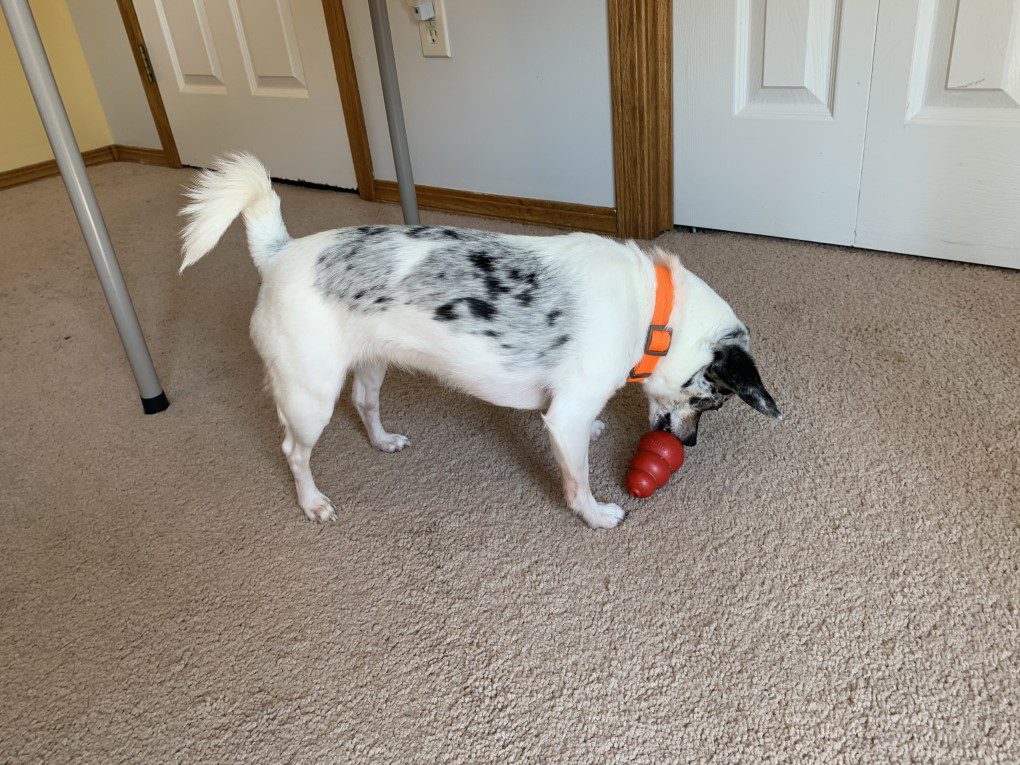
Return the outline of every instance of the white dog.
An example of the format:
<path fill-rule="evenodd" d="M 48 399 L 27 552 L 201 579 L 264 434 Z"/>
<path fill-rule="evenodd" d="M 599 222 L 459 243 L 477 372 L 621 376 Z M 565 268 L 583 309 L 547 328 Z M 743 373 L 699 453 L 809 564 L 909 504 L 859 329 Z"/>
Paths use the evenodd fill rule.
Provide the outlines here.
<path fill-rule="evenodd" d="M 516 236 L 444 227 L 365 226 L 327 231 L 295 240 L 288 235 L 267 171 L 252 155 L 235 154 L 218 161 L 213 171 L 203 171 L 189 194 L 181 271 L 211 250 L 234 219 L 243 215 L 252 257 L 263 282 L 251 322 L 251 336 L 263 360 L 285 435 L 283 448 L 294 477 L 300 507 L 311 521 L 336 520 L 333 504 L 317 487 L 309 465 L 312 450 L 329 420 L 348 373 L 353 373 L 353 400 L 373 446 L 388 453 L 408 445 L 407 437 L 386 431 L 380 420 L 379 393 L 388 364 L 426 372 L 490 403 L 524 409 L 542 409 L 563 480 L 568 506 L 594 528 L 613 528 L 625 517 L 619 505 L 596 502 L 589 488 L 588 442 L 602 431 L 599 414 L 639 363 L 655 370 L 640 382 L 649 400 L 651 427 L 672 431 L 687 445 L 695 444 L 701 412 L 718 408 L 734 393 L 763 414 L 782 419 L 748 352 L 748 333 L 726 302 L 675 258 L 659 250 L 647 255 L 632 242 L 621 244 L 596 235 Z M 659 315 L 667 315 L 673 342 L 662 356 L 670 329 L 650 331 L 659 283 Z M 657 343 L 661 358 L 644 353 Z"/>

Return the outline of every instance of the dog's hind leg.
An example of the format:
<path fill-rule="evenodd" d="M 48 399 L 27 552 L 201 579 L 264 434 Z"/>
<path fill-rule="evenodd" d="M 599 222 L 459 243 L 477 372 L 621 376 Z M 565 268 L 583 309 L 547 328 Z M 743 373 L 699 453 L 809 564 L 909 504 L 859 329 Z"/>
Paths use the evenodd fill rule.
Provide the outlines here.
<path fill-rule="evenodd" d="M 562 476 L 565 495 L 569 507 L 581 516 L 591 528 L 614 528 L 624 517 L 626 513 L 617 504 L 597 502 L 591 493 L 589 481 L 589 448 L 594 422 L 605 403 L 605 399 L 594 401 L 577 390 L 577 395 L 557 394 L 543 419 L 550 434 L 552 445 Z"/>
<path fill-rule="evenodd" d="M 319 522 L 336 521 L 336 515 L 332 502 L 316 486 L 310 466 L 312 450 L 330 419 L 345 376 L 345 370 L 340 367 L 334 381 L 327 381 L 321 378 L 284 379 L 275 369 L 269 373 L 277 408 L 278 416 L 285 429 L 285 435 L 282 448 L 292 472 L 298 497 L 298 504 L 310 520 Z"/>
<path fill-rule="evenodd" d="M 379 396 L 381 387 L 386 371 L 386 364 L 377 362 L 366 362 L 355 370 L 352 391 L 352 399 L 366 430 L 370 442 L 375 448 L 388 453 L 399 451 L 409 444 L 409 440 L 406 436 L 387 432 L 381 422 Z"/>

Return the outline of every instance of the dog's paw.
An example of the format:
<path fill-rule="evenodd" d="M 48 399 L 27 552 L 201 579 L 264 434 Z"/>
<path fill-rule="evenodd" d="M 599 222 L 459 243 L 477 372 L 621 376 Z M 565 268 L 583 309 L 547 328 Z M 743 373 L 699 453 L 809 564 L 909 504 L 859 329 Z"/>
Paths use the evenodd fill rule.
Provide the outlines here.
<path fill-rule="evenodd" d="M 607 425 L 601 420 L 596 419 L 592 424 L 590 430 L 590 440 L 593 441 L 597 440 L 602 435 Z"/>
<path fill-rule="evenodd" d="M 334 507 L 328 498 L 321 494 L 318 498 L 301 507 L 310 521 L 319 523 L 336 522 L 337 516 Z"/>
<path fill-rule="evenodd" d="M 591 529 L 611 529 L 617 526 L 625 517 L 626 513 L 621 507 L 613 503 L 595 503 L 594 507 L 584 512 L 582 516 L 584 520 Z"/>
<path fill-rule="evenodd" d="M 377 449 L 383 452 L 389 453 L 393 453 L 401 450 L 410 444 L 410 440 L 405 435 L 386 433 L 383 437 L 372 440 L 372 445 Z"/>

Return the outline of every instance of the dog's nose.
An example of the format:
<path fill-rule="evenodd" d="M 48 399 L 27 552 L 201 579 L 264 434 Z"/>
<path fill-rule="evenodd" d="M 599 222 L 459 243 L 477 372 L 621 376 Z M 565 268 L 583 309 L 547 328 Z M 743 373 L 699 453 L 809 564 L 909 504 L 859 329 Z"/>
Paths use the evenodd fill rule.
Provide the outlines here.
<path fill-rule="evenodd" d="M 697 431 L 691 434 L 686 436 L 681 439 L 681 443 L 685 446 L 692 446 L 696 445 L 697 441 Z"/>

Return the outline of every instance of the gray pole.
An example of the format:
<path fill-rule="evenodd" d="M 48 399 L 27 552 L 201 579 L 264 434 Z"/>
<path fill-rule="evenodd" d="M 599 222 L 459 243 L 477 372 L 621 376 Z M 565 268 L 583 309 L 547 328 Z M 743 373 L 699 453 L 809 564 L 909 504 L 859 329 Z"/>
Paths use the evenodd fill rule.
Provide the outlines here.
<path fill-rule="evenodd" d="M 386 0 L 369 0 L 370 12 L 387 119 L 405 225 L 418 225 L 420 221 L 400 95 L 391 32 L 386 4 Z"/>
<path fill-rule="evenodd" d="M 170 406 L 156 373 L 96 199 L 86 173 L 84 163 L 56 85 L 38 30 L 27 0 L 0 0 L 3 11 L 56 160 L 136 380 L 146 415 L 162 411 Z"/>

